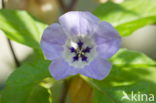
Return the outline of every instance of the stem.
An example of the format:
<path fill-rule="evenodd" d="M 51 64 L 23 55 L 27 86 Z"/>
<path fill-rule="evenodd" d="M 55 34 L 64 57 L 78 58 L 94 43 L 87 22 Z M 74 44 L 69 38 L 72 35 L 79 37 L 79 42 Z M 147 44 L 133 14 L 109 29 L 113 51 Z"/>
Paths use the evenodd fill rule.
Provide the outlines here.
<path fill-rule="evenodd" d="M 49 87 L 48 89 L 49 97 L 49 103 L 53 103 L 52 98 L 52 91 Z"/>
<path fill-rule="evenodd" d="M 20 64 L 17 58 L 14 50 L 11 42 L 7 37 L 7 41 L 11 51 L 12 55 L 14 59 L 14 61 L 16 65 L 17 68 L 18 66 L 19 68 Z M 5 8 L 5 0 L 3 0 L 1 1 L 2 5 L 2 8 Z"/>
<path fill-rule="evenodd" d="M 73 10 L 76 5 L 76 4 L 78 0 L 71 0 L 70 4 L 67 6 L 65 4 L 63 1 L 64 0 L 58 0 L 60 6 L 64 13 L 68 11 L 69 11 Z"/>
<path fill-rule="evenodd" d="M 20 64 L 16 56 L 15 52 L 13 48 L 13 46 L 10 40 L 7 38 L 8 43 L 13 57 L 14 59 L 14 61 L 16 65 L 17 68 L 18 66 L 19 68 Z"/>
<path fill-rule="evenodd" d="M 5 8 L 5 1 L 3 0 L 1 0 L 2 8 Z"/>
<path fill-rule="evenodd" d="M 64 84 L 61 97 L 60 98 L 60 102 L 58 103 L 65 103 L 65 102 L 67 95 L 69 87 L 69 81 L 68 80 L 64 80 Z"/>
<path fill-rule="evenodd" d="M 67 9 L 65 3 L 64 4 L 63 0 L 58 0 L 58 2 L 60 6 L 63 11 L 63 12 L 67 12 Z"/>
<path fill-rule="evenodd" d="M 76 5 L 76 2 L 77 4 L 78 0 L 71 0 L 71 3 L 69 4 L 68 11 L 70 11 L 74 9 Z"/>

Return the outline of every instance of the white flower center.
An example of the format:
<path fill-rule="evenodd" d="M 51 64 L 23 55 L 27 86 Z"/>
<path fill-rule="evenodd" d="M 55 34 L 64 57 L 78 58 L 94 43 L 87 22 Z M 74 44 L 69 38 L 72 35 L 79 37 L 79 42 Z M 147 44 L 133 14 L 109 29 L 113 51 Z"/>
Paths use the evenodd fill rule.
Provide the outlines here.
<path fill-rule="evenodd" d="M 63 56 L 66 62 L 70 63 L 68 64 L 76 68 L 82 68 L 89 64 L 96 56 L 96 46 L 94 40 L 89 36 L 83 36 L 79 35 L 81 36 L 76 36 L 68 37 L 68 38 L 64 46 L 64 49 Z"/>

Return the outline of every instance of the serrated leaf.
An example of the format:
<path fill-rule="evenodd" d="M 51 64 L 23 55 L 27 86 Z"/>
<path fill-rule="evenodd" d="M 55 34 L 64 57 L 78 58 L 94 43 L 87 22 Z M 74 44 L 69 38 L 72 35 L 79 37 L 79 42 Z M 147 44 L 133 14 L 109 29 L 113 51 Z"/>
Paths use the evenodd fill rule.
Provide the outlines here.
<path fill-rule="evenodd" d="M 156 1 L 154 0 L 124 0 L 126 1 L 120 4 L 117 4 L 110 2 L 103 4 L 102 3 L 99 7 L 98 6 L 94 12 L 94 14 L 98 16 L 102 21 L 106 21 L 109 22 L 120 32 L 121 36 L 127 36 L 131 34 L 136 30 L 142 27 L 147 25 L 156 23 Z"/>
<path fill-rule="evenodd" d="M 154 62 L 147 56 L 142 53 L 131 51 L 129 51 L 125 49 L 122 50 L 121 50 L 112 58 L 113 66 L 113 67 L 109 75 L 105 79 L 101 81 L 89 78 L 82 76 L 85 80 L 93 86 L 94 90 L 93 95 L 93 99 L 92 103 L 105 103 L 103 102 L 110 103 L 149 103 L 149 101 L 137 102 L 139 101 L 124 100 L 120 99 L 124 96 L 123 92 L 128 94 L 127 95 L 130 97 L 132 92 L 136 93 L 136 94 L 140 93 L 141 94 L 145 94 L 149 95 L 150 94 L 156 95 L 156 68 Z M 145 66 L 140 66 L 143 65 Z M 138 62 L 138 66 L 137 64 Z M 152 62 L 152 66 L 151 64 Z"/>
<path fill-rule="evenodd" d="M 1 98 L 0 103 L 48 103 L 48 93 L 45 89 L 40 87 L 39 84 L 43 79 L 50 76 L 48 69 L 49 61 L 41 60 L 37 60 L 33 62 L 31 62 L 24 64 L 14 72 L 13 72 L 9 78 L 6 83 L 6 85 L 3 91 L 2 90 L 2 94 Z M 36 99 L 32 99 L 37 97 L 32 97 L 31 96 L 42 96 L 42 98 Z M 40 92 L 42 94 L 36 94 L 36 93 Z M 40 102 L 38 101 L 39 99 L 40 101 Z"/>
<path fill-rule="evenodd" d="M 28 13 L 26 11 L 10 10 L 5 9 L 1 9 L 0 12 L 0 29 L 5 33 L 7 37 L 11 39 L 16 41 L 17 42 L 27 45 L 34 48 L 39 48 L 39 43 L 41 36 L 41 35 L 43 31 L 47 25 L 44 24 L 40 22 L 33 17 Z"/>

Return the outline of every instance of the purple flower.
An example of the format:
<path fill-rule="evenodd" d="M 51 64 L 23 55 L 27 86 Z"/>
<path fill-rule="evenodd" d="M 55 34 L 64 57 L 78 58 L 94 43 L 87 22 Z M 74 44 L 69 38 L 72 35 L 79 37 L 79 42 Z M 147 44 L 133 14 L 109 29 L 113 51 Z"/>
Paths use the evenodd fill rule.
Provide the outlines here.
<path fill-rule="evenodd" d="M 89 12 L 72 11 L 65 14 L 59 18 L 59 23 L 56 23 L 51 25 L 47 28 L 45 30 L 42 37 L 41 43 L 41 47 L 43 51 L 45 56 L 50 60 L 54 60 L 53 61 L 49 67 L 50 72 L 55 79 L 59 80 L 71 75 L 74 75 L 79 73 L 86 76 L 96 79 L 100 80 L 106 77 L 109 73 L 111 69 L 111 63 L 108 62 L 107 59 L 117 52 L 120 47 L 121 38 L 120 37 L 118 33 L 112 26 L 112 25 L 106 22 L 100 22 L 100 20 L 95 16 Z"/>

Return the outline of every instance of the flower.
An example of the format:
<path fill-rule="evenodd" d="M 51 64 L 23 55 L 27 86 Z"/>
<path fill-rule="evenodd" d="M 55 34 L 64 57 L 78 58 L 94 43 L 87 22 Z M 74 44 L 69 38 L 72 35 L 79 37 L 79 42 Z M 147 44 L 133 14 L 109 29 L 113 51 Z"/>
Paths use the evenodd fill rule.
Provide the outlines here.
<path fill-rule="evenodd" d="M 66 13 L 59 18 L 59 23 L 57 23 L 53 24 L 46 28 L 43 34 L 41 41 L 41 47 L 45 56 L 50 60 L 53 60 L 49 67 L 50 72 L 55 79 L 58 80 L 65 78 L 68 76 L 77 74 L 79 73 L 86 76 L 96 79 L 101 80 L 106 77 L 109 73 L 111 69 L 111 63 L 106 60 L 109 58 L 117 52 L 120 47 L 121 38 L 118 33 L 113 27 L 112 25 L 106 22 L 100 22 L 100 20 L 95 16 L 89 12 L 73 11 L 70 12 Z"/>

